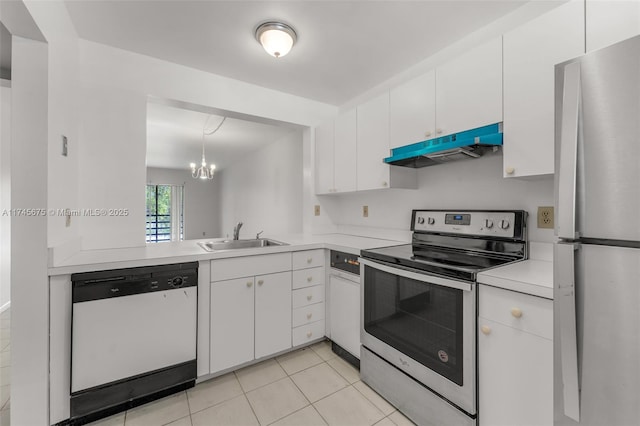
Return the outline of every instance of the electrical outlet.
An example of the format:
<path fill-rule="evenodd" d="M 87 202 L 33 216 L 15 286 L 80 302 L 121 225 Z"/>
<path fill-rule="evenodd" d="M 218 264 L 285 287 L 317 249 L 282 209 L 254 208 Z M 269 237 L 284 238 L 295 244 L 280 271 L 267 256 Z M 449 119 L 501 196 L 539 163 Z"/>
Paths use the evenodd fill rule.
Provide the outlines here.
<path fill-rule="evenodd" d="M 554 206 L 539 206 L 537 214 L 537 228 L 554 228 Z"/>
<path fill-rule="evenodd" d="M 320 205 L 315 205 L 314 208 L 314 215 L 316 216 L 320 216 Z"/>
<path fill-rule="evenodd" d="M 369 216 L 369 213 L 368 206 L 364 205 L 362 211 L 363 217 L 365 217 L 365 218 Z"/>

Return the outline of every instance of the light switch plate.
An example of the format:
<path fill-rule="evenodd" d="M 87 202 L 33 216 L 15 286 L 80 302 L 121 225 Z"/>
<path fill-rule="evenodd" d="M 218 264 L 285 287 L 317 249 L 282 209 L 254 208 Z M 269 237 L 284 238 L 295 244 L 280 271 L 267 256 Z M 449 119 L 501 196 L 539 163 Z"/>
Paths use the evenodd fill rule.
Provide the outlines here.
<path fill-rule="evenodd" d="M 68 140 L 66 136 L 64 135 L 62 135 L 62 155 L 66 157 L 67 155 L 68 157 Z"/>
<path fill-rule="evenodd" d="M 537 213 L 537 227 L 545 229 L 554 229 L 554 206 L 539 206 Z"/>
<path fill-rule="evenodd" d="M 320 214 L 320 205 L 315 205 L 314 208 L 314 214 L 315 216 L 319 216 Z"/>

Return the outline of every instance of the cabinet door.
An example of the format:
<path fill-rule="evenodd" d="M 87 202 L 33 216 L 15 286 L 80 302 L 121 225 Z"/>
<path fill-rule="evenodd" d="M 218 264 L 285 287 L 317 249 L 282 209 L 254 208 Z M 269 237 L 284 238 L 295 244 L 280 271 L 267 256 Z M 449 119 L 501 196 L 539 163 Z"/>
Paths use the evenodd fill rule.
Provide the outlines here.
<path fill-rule="evenodd" d="M 356 124 L 356 110 L 354 109 L 338 116 L 335 121 L 334 154 L 334 192 L 348 192 L 356 190 L 356 169 L 353 165 L 357 155 Z"/>
<path fill-rule="evenodd" d="M 554 174 L 554 65 L 580 55 L 584 52 L 584 2 L 575 0 L 556 8 L 551 11 L 504 35 L 504 166 L 504 177 L 513 176 L 517 177 L 550 174 Z"/>
<path fill-rule="evenodd" d="M 330 276 L 330 321 L 331 339 L 336 343 L 358 358 L 360 358 L 360 289 L 358 284 L 335 276 Z"/>
<path fill-rule="evenodd" d="M 587 52 L 602 48 L 634 36 L 640 34 L 640 0 L 586 0 L 586 48 Z"/>
<path fill-rule="evenodd" d="M 529 425 L 534 426 L 553 425 L 553 341 L 515 329 L 481 317 L 477 320 L 479 325 L 478 342 L 478 387 L 479 407 L 478 412 L 480 424 L 486 426 L 520 426 Z"/>
<path fill-rule="evenodd" d="M 210 369 L 212 373 L 223 370 L 250 361 L 254 359 L 254 278 L 250 277 L 212 283 L 210 294 L 210 328 L 211 332 L 210 347 Z"/>
<path fill-rule="evenodd" d="M 390 149 L 434 138 L 435 134 L 435 71 L 433 70 L 425 74 L 391 90 L 390 95 Z"/>
<path fill-rule="evenodd" d="M 465 53 L 436 69 L 436 137 L 471 129 L 503 121 L 502 106 L 502 38 L 498 38 Z"/>
<path fill-rule="evenodd" d="M 389 166 L 382 161 L 390 155 L 389 140 L 389 91 L 382 95 L 357 107 L 357 190 L 363 190 L 385 188 L 389 186 L 390 175 Z"/>
<path fill-rule="evenodd" d="M 316 185 L 315 190 L 316 194 L 325 194 L 333 192 L 334 188 L 334 122 L 330 121 L 315 128 L 315 165 Z"/>
<path fill-rule="evenodd" d="M 255 277 L 256 286 L 255 297 L 255 358 L 258 359 L 273 354 L 291 347 L 292 307 L 291 294 L 292 276 L 290 271 L 281 273 L 265 275 Z"/>

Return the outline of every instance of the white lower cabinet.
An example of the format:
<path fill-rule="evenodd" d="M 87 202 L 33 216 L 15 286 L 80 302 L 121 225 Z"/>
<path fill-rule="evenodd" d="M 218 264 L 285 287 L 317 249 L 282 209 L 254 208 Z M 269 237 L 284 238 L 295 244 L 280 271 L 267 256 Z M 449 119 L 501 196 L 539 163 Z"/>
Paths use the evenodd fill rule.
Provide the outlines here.
<path fill-rule="evenodd" d="M 253 360 L 254 354 L 254 278 L 250 277 L 212 283 L 210 294 L 211 299 L 210 310 L 210 372 L 220 371 Z"/>
<path fill-rule="evenodd" d="M 293 329 L 293 346 L 299 346 L 304 344 L 310 342 L 323 338 L 325 334 L 325 325 L 324 321 L 317 321 L 303 326 L 297 327 Z"/>
<path fill-rule="evenodd" d="M 330 320 L 331 340 L 345 349 L 359 359 L 360 357 L 360 288 L 358 284 L 352 281 L 335 276 L 331 276 L 329 280 L 330 286 L 330 299 L 329 303 L 330 313 Z"/>
<path fill-rule="evenodd" d="M 215 281 L 210 284 L 210 373 L 215 373 L 289 349 L 292 344 L 292 290 L 291 253 L 282 253 L 275 255 L 255 256 L 215 260 L 211 262 L 212 279 L 245 273 L 263 271 L 268 272 L 282 270 L 279 272 Z"/>
<path fill-rule="evenodd" d="M 293 272 L 291 305 L 293 310 L 292 317 L 292 345 L 296 347 L 323 338 L 325 334 L 325 249 L 320 249 L 293 252 L 292 257 Z"/>
<path fill-rule="evenodd" d="M 479 290 L 478 347 L 478 392 L 479 406 L 478 413 L 480 426 L 538 426 L 553 425 L 553 308 L 551 300 L 506 290 L 480 285 Z"/>
<path fill-rule="evenodd" d="M 291 329 L 292 319 L 291 296 L 291 272 L 280 273 L 260 276 L 255 276 L 255 358 L 257 359 L 291 348 Z"/>

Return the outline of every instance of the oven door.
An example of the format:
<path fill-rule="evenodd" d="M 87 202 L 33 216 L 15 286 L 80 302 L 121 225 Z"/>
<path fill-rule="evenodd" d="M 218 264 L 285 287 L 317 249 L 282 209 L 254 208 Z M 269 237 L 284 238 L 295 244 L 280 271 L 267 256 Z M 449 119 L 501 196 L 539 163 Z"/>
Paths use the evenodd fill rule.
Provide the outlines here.
<path fill-rule="evenodd" d="M 453 280 L 380 263 L 360 258 L 362 279 L 361 298 L 361 343 L 370 350 L 471 415 L 476 415 L 476 286 L 470 282 Z"/>

